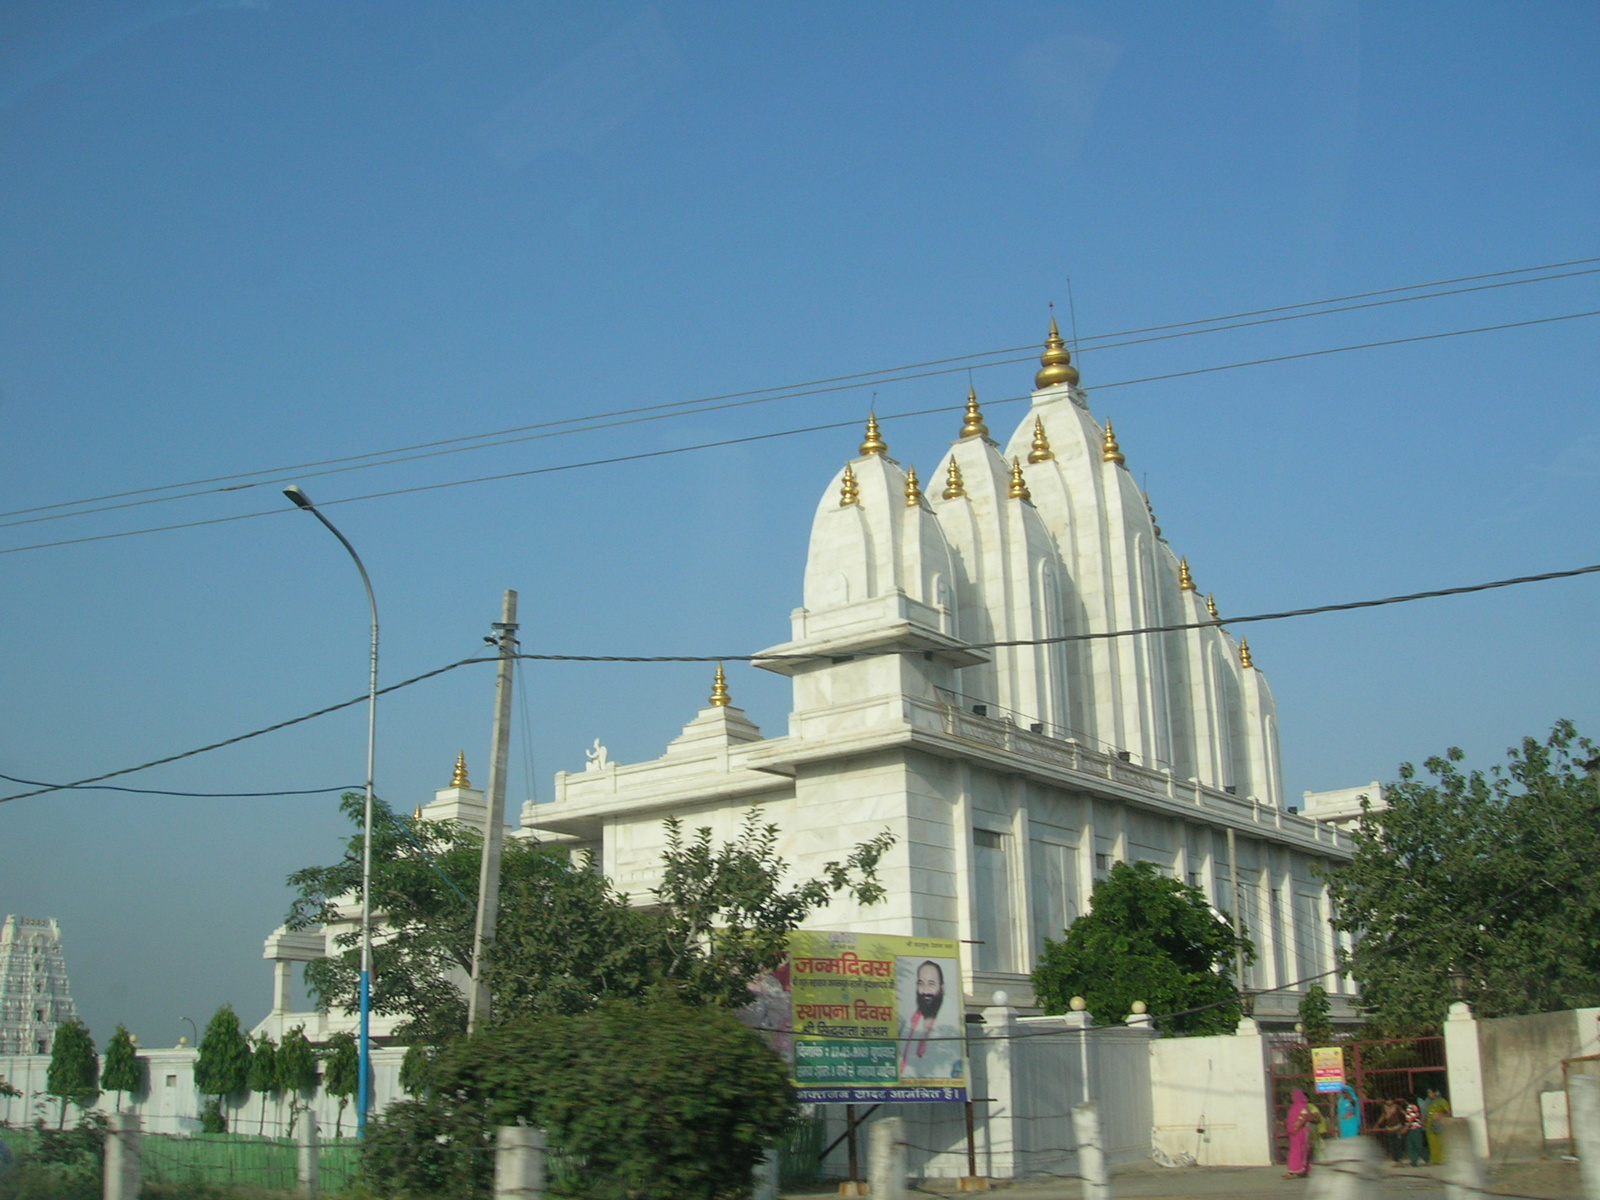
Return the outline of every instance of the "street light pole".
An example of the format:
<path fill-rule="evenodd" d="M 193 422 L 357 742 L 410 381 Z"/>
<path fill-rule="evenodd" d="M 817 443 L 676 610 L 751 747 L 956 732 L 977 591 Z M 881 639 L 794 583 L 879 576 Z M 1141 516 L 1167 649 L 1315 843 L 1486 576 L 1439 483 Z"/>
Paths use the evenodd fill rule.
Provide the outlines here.
<path fill-rule="evenodd" d="M 375 597 L 368 573 L 352 544 L 325 516 L 296 484 L 283 490 L 289 500 L 318 519 L 343 545 L 359 571 L 369 603 L 371 628 L 367 752 L 363 836 L 361 916 L 361 949 L 359 987 L 359 1066 L 357 1135 L 364 1138 L 370 1101 L 370 1012 L 372 956 L 370 887 L 371 878 L 376 712 L 379 642 L 379 623 Z"/>

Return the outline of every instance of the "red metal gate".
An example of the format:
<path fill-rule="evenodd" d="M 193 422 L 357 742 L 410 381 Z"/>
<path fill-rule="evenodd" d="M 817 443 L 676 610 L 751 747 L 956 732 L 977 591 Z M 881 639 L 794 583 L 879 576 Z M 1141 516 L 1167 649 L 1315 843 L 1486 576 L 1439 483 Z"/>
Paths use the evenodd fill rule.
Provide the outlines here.
<path fill-rule="evenodd" d="M 1377 1125 L 1385 1099 L 1421 1099 L 1431 1087 L 1448 1097 L 1447 1068 L 1443 1037 L 1422 1037 L 1405 1039 L 1336 1042 L 1343 1050 L 1346 1081 L 1355 1092 L 1360 1103 L 1362 1133 Z M 1339 1135 L 1334 1094 L 1316 1094 L 1311 1062 L 1311 1048 L 1300 1034 L 1267 1034 L 1269 1082 L 1273 1105 L 1275 1162 L 1287 1162 L 1288 1139 L 1286 1121 L 1293 1090 L 1300 1089 L 1322 1110 L 1330 1137 Z"/>

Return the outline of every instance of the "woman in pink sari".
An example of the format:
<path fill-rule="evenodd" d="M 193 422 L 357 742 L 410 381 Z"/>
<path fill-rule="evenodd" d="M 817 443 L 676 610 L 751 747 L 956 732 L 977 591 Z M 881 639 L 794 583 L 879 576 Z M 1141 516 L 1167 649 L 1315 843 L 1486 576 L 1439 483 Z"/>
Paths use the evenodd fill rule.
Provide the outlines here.
<path fill-rule="evenodd" d="M 1310 1163 L 1311 1107 L 1303 1090 L 1295 1089 L 1292 1094 L 1291 1101 L 1285 1124 L 1289 1140 L 1288 1161 L 1288 1178 L 1302 1178 L 1308 1176 Z"/>

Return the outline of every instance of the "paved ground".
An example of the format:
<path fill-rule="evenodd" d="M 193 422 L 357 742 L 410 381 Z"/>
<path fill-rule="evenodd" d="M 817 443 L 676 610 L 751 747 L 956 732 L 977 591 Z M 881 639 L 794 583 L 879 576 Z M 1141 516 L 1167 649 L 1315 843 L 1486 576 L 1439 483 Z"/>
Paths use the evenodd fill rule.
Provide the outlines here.
<path fill-rule="evenodd" d="M 1139 1164 L 1114 1170 L 1112 1178 L 1113 1200 L 1184 1200 L 1210 1197 L 1219 1200 L 1307 1200 L 1312 1182 L 1285 1178 L 1281 1167 L 1197 1167 L 1164 1170 L 1152 1164 Z M 1580 1182 L 1577 1164 L 1555 1160 L 1534 1160 L 1494 1165 L 1488 1171 L 1488 1192 L 1518 1200 L 1580 1200 Z M 1440 1168 L 1395 1168 L 1385 1165 L 1378 1188 L 1367 1193 L 1376 1200 L 1443 1200 L 1445 1190 Z M 1080 1181 L 1044 1178 L 996 1185 L 994 1192 L 1018 1200 L 1083 1200 Z M 955 1195 L 953 1184 L 937 1180 L 909 1193 L 914 1197 L 920 1194 Z M 820 1186 L 784 1194 L 795 1197 L 837 1195 L 837 1185 Z"/>

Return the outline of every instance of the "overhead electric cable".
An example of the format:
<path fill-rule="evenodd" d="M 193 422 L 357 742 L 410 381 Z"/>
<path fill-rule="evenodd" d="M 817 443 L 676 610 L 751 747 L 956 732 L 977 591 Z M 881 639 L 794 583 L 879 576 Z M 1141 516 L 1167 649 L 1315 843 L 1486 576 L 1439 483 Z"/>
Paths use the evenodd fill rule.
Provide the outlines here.
<path fill-rule="evenodd" d="M 243 480 L 254 480 L 259 476 L 280 474 L 285 472 L 323 474 L 313 468 L 379 459 L 468 442 L 484 443 L 478 446 L 460 446 L 459 449 L 477 449 L 505 443 L 494 441 L 508 435 L 633 415 L 688 408 L 747 397 L 764 397 L 754 404 L 792 398 L 810 393 L 796 390 L 857 380 L 865 381 L 848 386 L 867 386 L 872 382 L 894 382 L 879 376 L 896 376 L 903 372 L 955 363 L 967 364 L 972 360 L 1034 350 L 1030 345 L 984 351 L 869 371 L 853 373 L 788 384 L 573 417 L 377 451 L 143 488 L 2 512 L 0 519 L 81 506 L 178 489 Z M 1147 338 L 1118 342 L 1108 340 L 1169 330 L 1190 329 L 1192 334 L 1174 334 L 1169 336 L 1190 336 L 1194 333 L 1216 332 L 1269 322 L 1240 320 L 1247 318 L 1304 309 L 1320 310 L 1272 320 L 1285 320 L 1348 311 L 1373 305 L 1352 305 L 1348 308 L 1328 309 L 1328 305 L 1441 287 L 1445 285 L 1543 272 L 1600 262 L 1600 258 L 1587 258 L 1537 266 L 1485 273 L 1268 308 L 1091 336 L 1084 340 L 1094 344 L 1087 349 L 1106 349 L 1164 339 Z M 1592 271 L 1575 271 L 1566 273 L 1485 285 L 1489 288 L 1506 287 L 1596 273 Z M 1437 292 L 1378 302 L 1384 304 L 1459 294 L 1484 288 L 1460 288 L 1451 291 Z M 211 488 L 201 492 L 185 493 L 194 496 L 269 485 L 272 481 L 261 480 L 232 487 Z M 1005 359 L 976 366 L 991 366 L 1025 360 Z M 150 503 L 183 497 L 160 497 Z M 386 465 L 380 462 L 367 462 L 365 466 Z M 965 370 L 968 366 L 957 366 L 954 371 Z M 817 388 L 822 391 L 841 389 Z M 1236 321 L 1240 324 L 1221 324 Z"/>
<path fill-rule="evenodd" d="M 239 743 L 324 716 L 368 701 L 368 694 L 364 693 L 356 698 L 335 704 L 255 730 L 190 750 L 166 756 L 133 766 L 89 777 L 66 784 L 40 786 L 31 791 L 0 797 L 0 803 L 58 791 L 84 787 L 88 785 L 196 756 Z M 473 663 L 498 661 L 498 658 L 474 658 L 461 660 L 378 689 L 380 695 L 390 693 Z"/>
<path fill-rule="evenodd" d="M 130 500 L 37 515 L 25 515 L 15 520 L 0 520 L 0 529 L 57 521 L 256 488 L 271 487 L 302 478 L 313 478 L 382 468 L 429 459 L 640 424 L 742 408 L 861 388 L 871 383 L 903 382 L 986 367 L 1032 361 L 1033 352 L 1018 357 L 919 371 L 912 368 L 1017 351 L 1008 349 L 892 369 L 861 382 L 854 382 L 792 390 L 782 388 L 735 394 L 744 398 L 708 397 L 584 417 L 563 419 L 496 433 L 453 439 L 447 449 L 429 448 L 442 442 L 414 448 L 419 452 L 387 451 L 353 457 L 370 461 L 329 460 L 336 464 L 321 470 L 284 469 L 279 477 Z M 1088 347 L 1098 351 L 1365 309 L 1600 273 L 1600 267 L 1583 270 L 1385 299 L 1339 307 L 1294 313 L 1101 344 Z M 43 512 L 48 508 L 70 508 L 84 500 L 0 515 L 4 517 Z M 1122 384 L 1101 384 L 1096 387 L 1118 386 Z"/>
<path fill-rule="evenodd" d="M 0 773 L 0 778 L 21 785 L 37 787 L 47 791 L 72 790 L 93 790 L 145 795 L 155 795 L 182 798 L 269 798 L 312 795 L 357 790 L 363 785 L 344 785 L 309 789 L 244 792 L 198 792 L 135 788 L 104 784 L 54 784 Z"/>
<path fill-rule="evenodd" d="M 663 449 L 379 491 L 320 502 L 322 507 L 452 488 L 462 486 L 654 458 L 854 426 L 857 422 L 852 419 Z M 1348 352 L 1514 329 L 1600 316 L 1600 309 L 1568 314 L 1313 350 L 1172 372 L 1154 376 L 1095 384 L 1094 391 Z M 0 550 L 3 555 L 211 525 L 280 514 L 291 510 L 276 507 L 264 510 L 4 548 Z M 932 407 L 879 415 L 879 421 L 891 420 L 959 410 L 959 405 L 942 404 Z M 991 406 L 1028 400 L 1026 395 L 986 401 Z"/>
<path fill-rule="evenodd" d="M 1046 638 L 965 644 L 975 648 L 1043 645 L 1274 620 L 1384 606 L 1598 573 L 1600 564 L 1583 567 L 1382 598 L 1198 622 Z M 364 695 L 198 748 L 66 784 L 39 786 L 37 790 L 0 797 L 0 803 L 84 786 L 216 750 L 339 711 L 368 700 Z M 519 652 L 513 657 L 535 661 L 629 663 L 695 663 L 738 661 L 812 659 L 816 655 L 750 654 L 680 655 L 581 655 L 531 654 Z M 390 693 L 470 664 L 500 662 L 499 656 L 466 658 L 379 689 L 379 694 Z M 885 656 L 903 651 L 871 651 L 858 653 L 856 657 Z"/>

